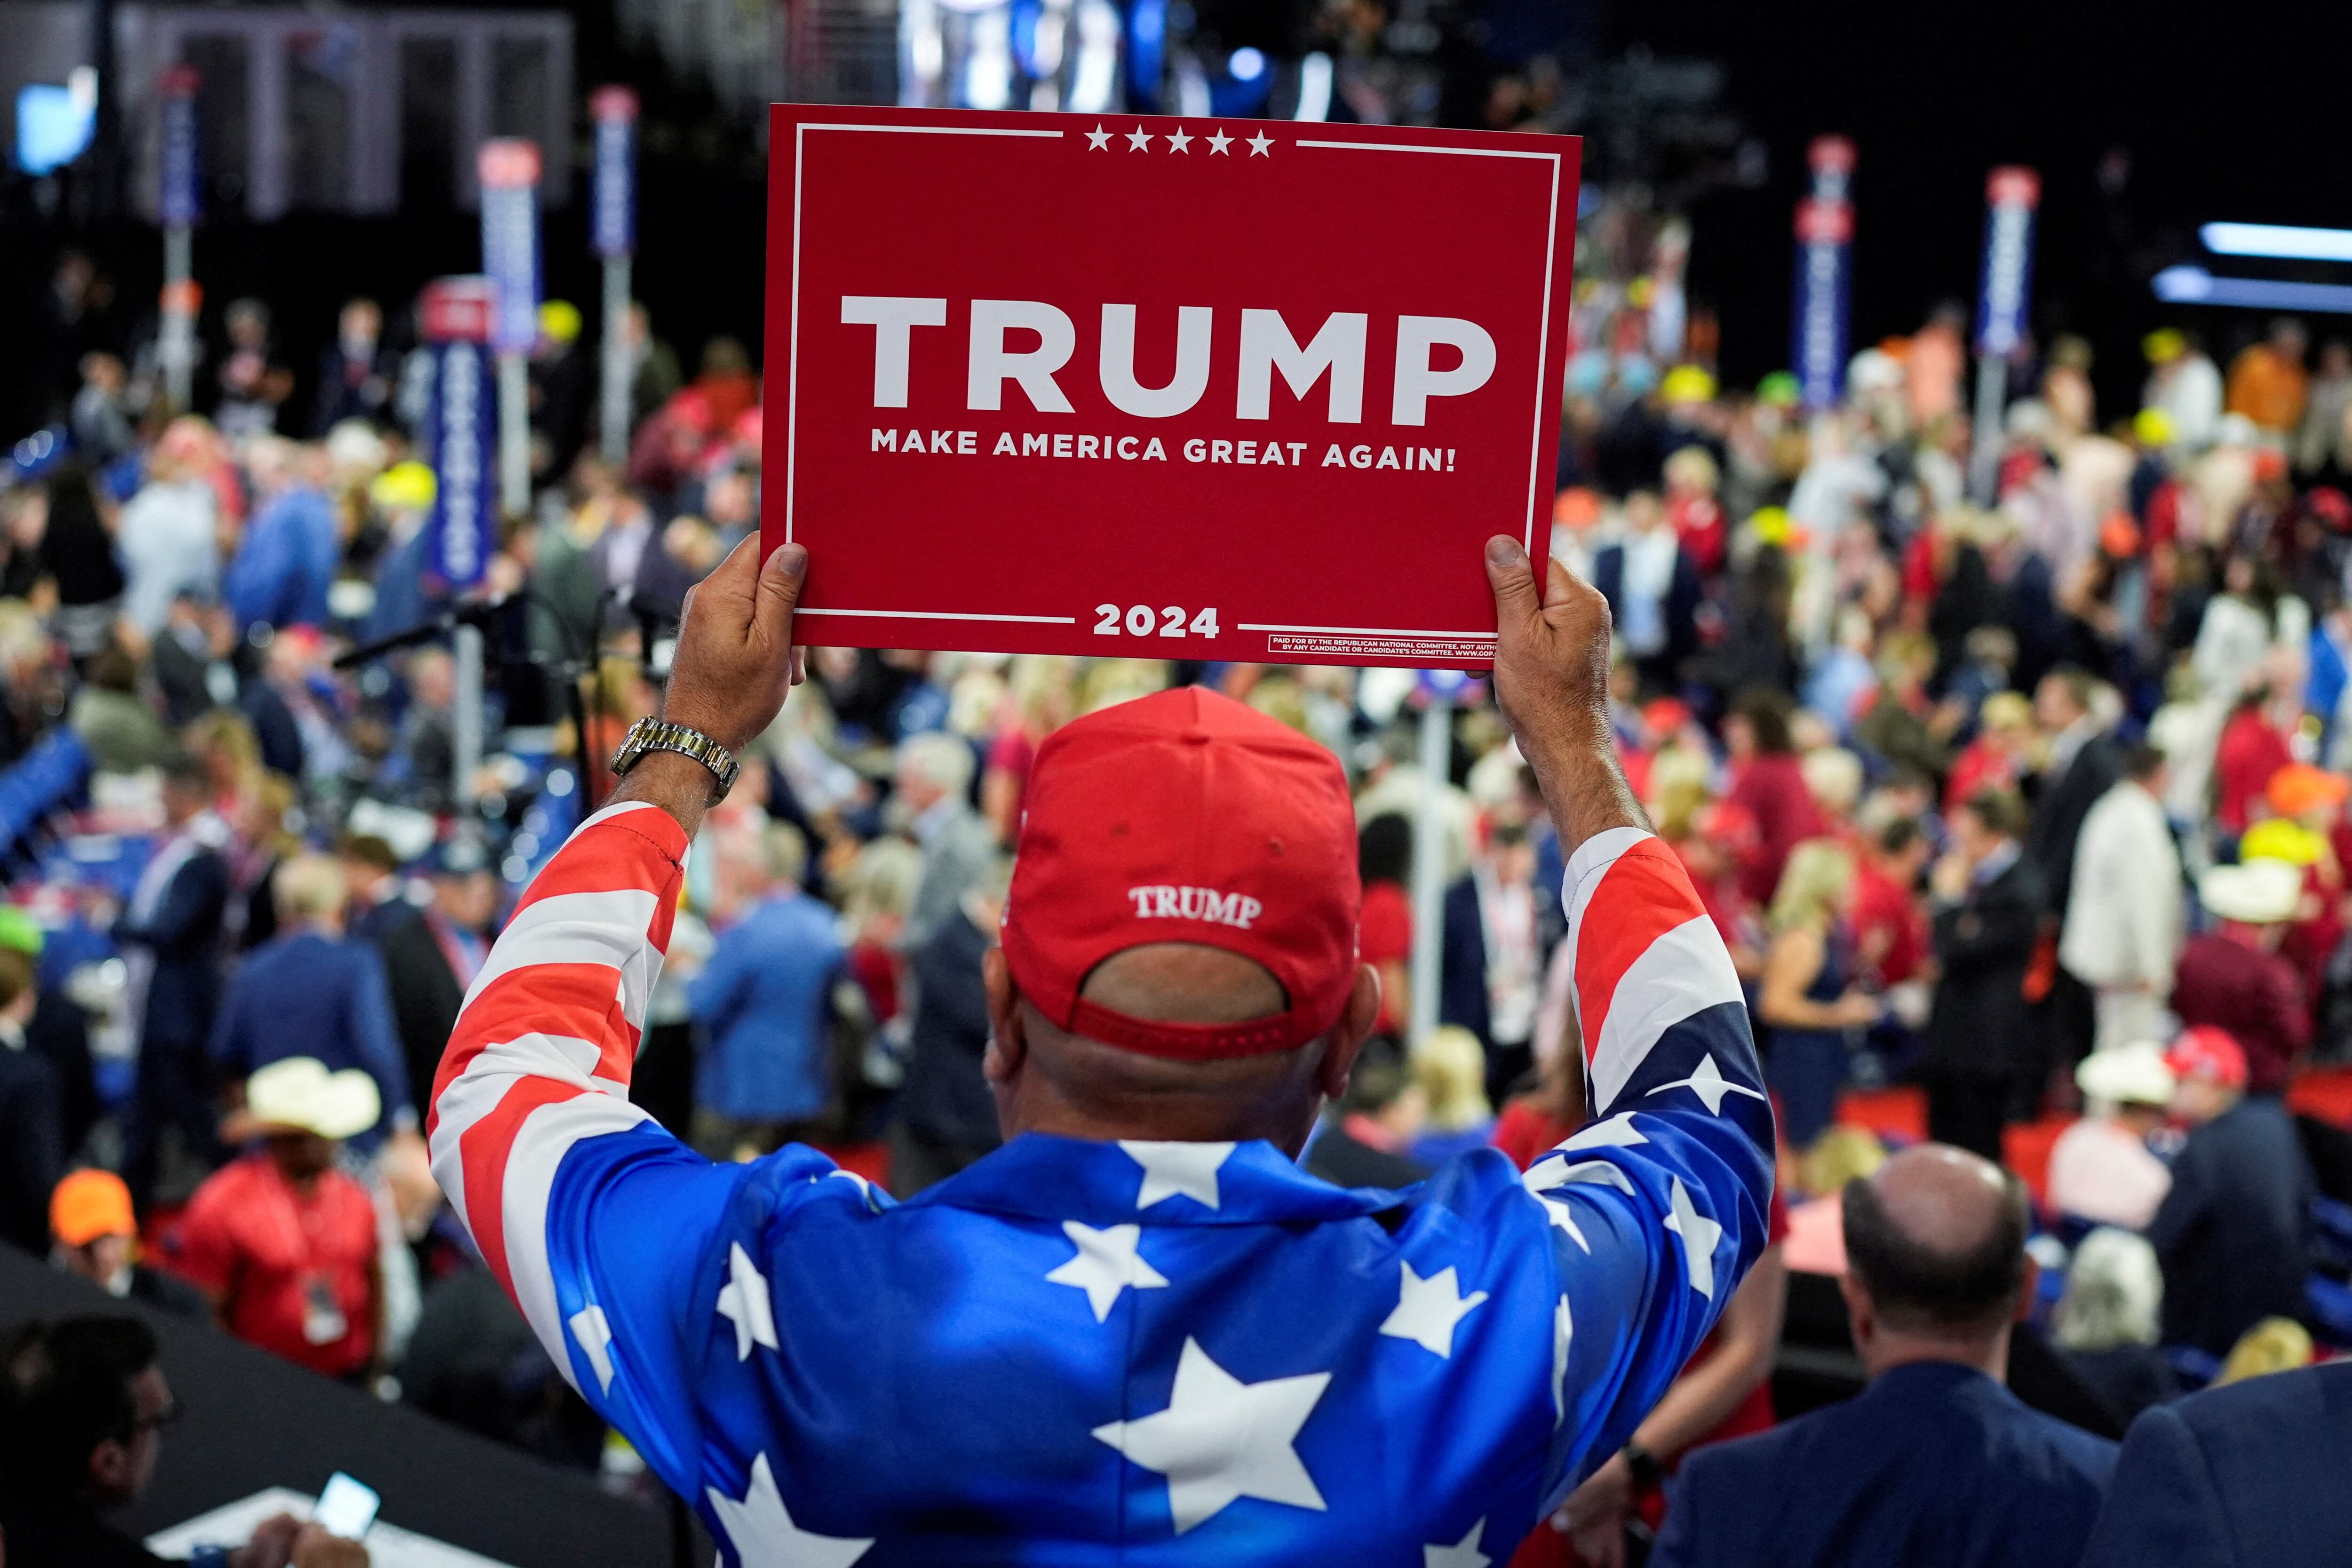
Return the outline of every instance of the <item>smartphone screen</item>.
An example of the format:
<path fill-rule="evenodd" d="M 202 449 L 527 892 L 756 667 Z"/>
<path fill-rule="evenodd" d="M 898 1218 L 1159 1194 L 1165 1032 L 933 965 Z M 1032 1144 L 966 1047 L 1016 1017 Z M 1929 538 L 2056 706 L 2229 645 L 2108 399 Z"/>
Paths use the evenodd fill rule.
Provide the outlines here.
<path fill-rule="evenodd" d="M 345 1473 L 336 1472 L 327 1481 L 313 1510 L 312 1521 L 333 1535 L 354 1541 L 362 1540 L 374 1521 L 380 1504 L 380 1494 Z"/>

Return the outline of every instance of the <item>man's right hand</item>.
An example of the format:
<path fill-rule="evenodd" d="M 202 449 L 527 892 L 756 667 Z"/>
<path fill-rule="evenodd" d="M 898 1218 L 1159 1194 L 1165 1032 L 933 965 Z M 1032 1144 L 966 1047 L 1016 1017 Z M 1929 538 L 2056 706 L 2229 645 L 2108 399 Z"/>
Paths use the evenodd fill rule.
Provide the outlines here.
<path fill-rule="evenodd" d="M 661 717 L 709 735 L 738 756 L 772 723 L 792 687 L 802 679 L 802 652 L 792 646 L 793 611 L 805 580 L 808 552 L 799 544 L 785 544 L 762 561 L 756 534 L 743 542 L 687 595 Z M 699 763 L 673 752 L 658 752 L 644 756 L 612 797 L 613 802 L 646 801 L 667 812 L 692 837 L 710 803 L 711 773 Z"/>
<path fill-rule="evenodd" d="M 1606 600 L 1556 561 L 1548 561 L 1549 590 L 1539 594 L 1531 561 L 1517 541 L 1498 534 L 1486 544 L 1486 566 L 1496 602 L 1498 637 L 1495 667 L 1496 698 L 1525 758 L 1533 769 L 1561 838 L 1562 855 L 1571 855 L 1585 839 L 1617 826 L 1649 827 L 1616 762 L 1608 709 L 1611 617 Z"/>

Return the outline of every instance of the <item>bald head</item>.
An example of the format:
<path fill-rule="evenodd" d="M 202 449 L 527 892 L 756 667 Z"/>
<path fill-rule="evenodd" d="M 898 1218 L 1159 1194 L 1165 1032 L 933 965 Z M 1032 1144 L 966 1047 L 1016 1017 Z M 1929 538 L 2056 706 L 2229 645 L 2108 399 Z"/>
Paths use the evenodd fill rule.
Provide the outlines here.
<path fill-rule="evenodd" d="M 1867 1294 L 1877 1319 L 1892 1332 L 1955 1338 L 2000 1335 L 2012 1319 L 2024 1281 L 2028 1213 L 2023 1187 L 2015 1177 L 1975 1154 L 1950 1146 L 1930 1143 L 1906 1150 L 1891 1158 L 1874 1175 L 1847 1184 L 1841 1201 L 1850 1276 Z"/>
<path fill-rule="evenodd" d="M 1030 1130 L 1091 1137 L 1227 1141 L 1264 1138 L 1294 1152 L 1301 1146 L 1325 1096 L 1338 1096 L 1378 1009 L 1378 982 L 1369 968 L 1360 969 L 1349 1005 L 1332 1030 L 1292 1050 L 1198 1061 L 1172 1059 L 1087 1037 L 1056 1025 L 1020 995 L 999 948 L 989 953 L 985 971 L 994 1031 L 986 1062 L 1006 1137 Z M 1221 948 L 1170 942 L 1129 948 L 1102 962 L 1087 977 L 1079 992 L 1084 1000 L 1137 1020 L 1209 1025 L 1236 1024 L 1279 1015 L 1290 1005 L 1282 986 L 1262 964 Z"/>

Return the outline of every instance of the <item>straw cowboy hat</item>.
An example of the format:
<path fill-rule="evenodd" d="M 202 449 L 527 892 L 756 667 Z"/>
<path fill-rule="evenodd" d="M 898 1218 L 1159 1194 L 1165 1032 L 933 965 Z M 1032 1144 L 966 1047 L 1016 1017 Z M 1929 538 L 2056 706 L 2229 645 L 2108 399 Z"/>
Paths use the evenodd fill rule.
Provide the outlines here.
<path fill-rule="evenodd" d="M 358 1068 L 331 1072 L 317 1058 L 301 1057 L 279 1059 L 256 1071 L 246 1082 L 247 1116 L 262 1133 L 293 1130 L 340 1142 L 374 1127 L 382 1113 L 381 1097 L 373 1078 Z"/>
<path fill-rule="evenodd" d="M 2246 924 L 2272 924 L 2290 920 L 2300 900 L 2304 879 L 2300 868 L 2278 860 L 2253 860 L 2242 864 L 2216 866 L 2206 870 L 2199 879 L 2199 897 L 2208 910 L 2220 918 Z"/>

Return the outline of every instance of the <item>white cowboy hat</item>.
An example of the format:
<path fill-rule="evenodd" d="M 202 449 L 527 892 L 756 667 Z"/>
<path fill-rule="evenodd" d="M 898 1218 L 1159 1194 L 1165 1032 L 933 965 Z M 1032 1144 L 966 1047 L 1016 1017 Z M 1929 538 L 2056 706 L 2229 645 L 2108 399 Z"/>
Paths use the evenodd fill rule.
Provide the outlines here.
<path fill-rule="evenodd" d="M 2116 1105 L 2168 1105 L 2178 1080 L 2165 1060 L 2164 1047 L 2153 1042 L 2144 1041 L 2094 1051 L 2076 1068 L 2075 1082 L 2088 1100 Z"/>
<path fill-rule="evenodd" d="M 247 1112 L 263 1129 L 304 1131 L 332 1141 L 350 1138 L 374 1127 L 382 1113 L 381 1097 L 373 1078 L 356 1068 L 331 1073 L 317 1058 L 286 1058 L 254 1071 L 246 1085 Z"/>
<path fill-rule="evenodd" d="M 2283 923 L 2292 916 L 2301 898 L 2305 877 L 2299 868 L 2278 861 L 2266 859 L 2210 868 L 2199 878 L 2199 899 L 2211 913 L 2222 919 L 2248 924 Z"/>

